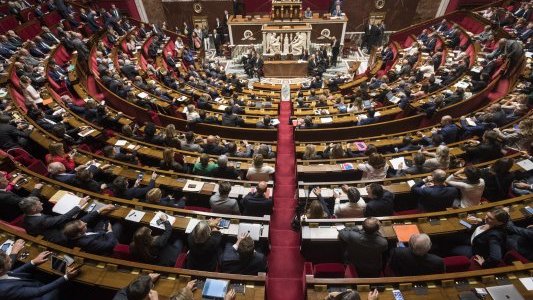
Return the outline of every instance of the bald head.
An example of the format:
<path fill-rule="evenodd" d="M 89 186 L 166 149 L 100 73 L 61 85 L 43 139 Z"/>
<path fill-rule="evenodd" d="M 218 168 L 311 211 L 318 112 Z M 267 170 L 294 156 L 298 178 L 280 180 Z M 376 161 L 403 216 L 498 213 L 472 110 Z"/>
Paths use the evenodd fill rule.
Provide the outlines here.
<path fill-rule="evenodd" d="M 415 234 L 410 237 L 409 241 L 409 245 L 413 254 L 417 255 L 418 256 L 422 256 L 428 253 L 431 248 L 432 243 L 431 242 L 430 237 L 426 234 Z"/>
<path fill-rule="evenodd" d="M 447 176 L 445 171 L 441 169 L 437 169 L 432 172 L 433 183 L 437 185 L 441 185 L 445 183 L 446 177 Z"/>
<path fill-rule="evenodd" d="M 373 234 L 379 231 L 380 225 L 379 221 L 378 219 L 374 217 L 371 217 L 364 220 L 362 226 L 363 230 L 368 234 Z"/>
<path fill-rule="evenodd" d="M 262 182 L 259 182 L 256 188 L 256 191 L 257 193 L 262 195 L 263 194 L 267 191 L 268 184 L 264 181 L 260 181 Z"/>
<path fill-rule="evenodd" d="M 451 124 L 452 120 L 452 117 L 450 115 L 446 115 L 441 118 L 441 124 L 444 125 Z"/>

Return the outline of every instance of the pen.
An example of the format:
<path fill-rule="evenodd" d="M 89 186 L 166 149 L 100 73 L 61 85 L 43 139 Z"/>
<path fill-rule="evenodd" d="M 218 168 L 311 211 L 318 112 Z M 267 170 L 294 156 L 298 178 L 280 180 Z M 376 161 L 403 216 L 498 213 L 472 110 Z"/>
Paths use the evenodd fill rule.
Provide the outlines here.
<path fill-rule="evenodd" d="M 128 217 L 134 217 L 136 214 L 137 213 L 133 212 L 129 214 Z"/>

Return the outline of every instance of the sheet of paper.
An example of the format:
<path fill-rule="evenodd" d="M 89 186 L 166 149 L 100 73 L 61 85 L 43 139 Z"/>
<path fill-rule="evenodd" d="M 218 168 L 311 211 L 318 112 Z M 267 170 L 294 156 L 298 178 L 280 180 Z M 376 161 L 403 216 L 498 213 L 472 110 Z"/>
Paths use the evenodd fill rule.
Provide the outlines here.
<path fill-rule="evenodd" d="M 408 180 L 407 183 L 409 186 L 410 187 L 412 187 L 417 183 L 413 180 Z"/>
<path fill-rule="evenodd" d="M 241 223 L 240 222 L 239 227 L 238 235 L 241 235 L 241 233 L 248 233 L 253 240 L 258 242 L 261 235 L 261 224 L 253 223 Z"/>
<path fill-rule="evenodd" d="M 397 157 L 389 160 L 389 161 L 393 168 L 397 170 L 402 169 L 407 169 L 407 164 L 406 166 L 405 158 L 403 157 Z M 402 164 L 402 168 L 400 168 L 400 164 Z"/>
<path fill-rule="evenodd" d="M 137 93 L 137 97 L 138 97 L 142 99 L 146 98 L 148 95 L 146 92 L 142 92 L 138 94 Z"/>
<path fill-rule="evenodd" d="M 470 126 L 475 126 L 477 125 L 475 121 L 471 118 L 465 118 L 466 123 Z"/>
<path fill-rule="evenodd" d="M 320 118 L 321 123 L 324 124 L 331 123 L 333 122 L 333 118 L 331 117 L 324 117 Z"/>
<path fill-rule="evenodd" d="M 79 204 L 81 197 L 78 196 L 74 194 L 68 193 L 64 193 L 54 206 L 52 210 L 54 212 L 58 214 L 64 214 L 66 213 Z"/>
<path fill-rule="evenodd" d="M 125 140 L 117 140 L 115 144 L 115 146 L 125 146 L 127 143 L 127 141 Z"/>
<path fill-rule="evenodd" d="M 361 197 L 365 197 L 369 195 L 368 194 L 367 191 L 365 187 L 361 188 L 357 188 L 357 189 L 359 192 Z"/>
<path fill-rule="evenodd" d="M 528 171 L 533 170 L 533 162 L 531 160 L 527 159 L 525 160 L 524 160 L 517 162 L 518 165 L 526 171 Z"/>
<path fill-rule="evenodd" d="M 146 213 L 143 211 L 136 210 L 132 209 L 133 210 L 129 211 L 125 218 L 127 220 L 138 223 L 139 222 L 140 222 Z"/>
<path fill-rule="evenodd" d="M 519 279 L 524 286 L 528 291 L 532 291 L 533 289 L 533 277 L 528 277 L 524 278 L 519 278 Z"/>
<path fill-rule="evenodd" d="M 186 228 L 185 233 L 191 233 L 196 226 L 201 220 L 193 218 L 191 218 Z"/>
<path fill-rule="evenodd" d="M 164 225 L 162 224 L 158 225 L 157 222 L 160 218 L 161 215 L 165 213 L 163 212 L 157 212 L 153 218 L 150 222 L 150 225 L 161 229 L 165 229 Z M 169 221 L 171 225 L 175 222 L 176 218 L 172 216 L 167 214 L 168 221 Z"/>
<path fill-rule="evenodd" d="M 229 197 L 234 198 L 238 198 L 241 194 L 242 196 L 243 186 L 237 185 L 234 186 L 233 185 L 229 194 Z"/>

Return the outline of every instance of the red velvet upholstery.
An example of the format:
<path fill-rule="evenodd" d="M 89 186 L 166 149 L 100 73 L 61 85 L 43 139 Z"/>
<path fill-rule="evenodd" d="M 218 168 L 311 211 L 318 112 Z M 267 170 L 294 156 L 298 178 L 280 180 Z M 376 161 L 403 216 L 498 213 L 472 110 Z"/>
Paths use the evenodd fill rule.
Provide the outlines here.
<path fill-rule="evenodd" d="M 15 226 L 23 228 L 24 214 L 22 214 L 17 217 L 9 222 L 9 224 Z"/>
<path fill-rule="evenodd" d="M 336 263 L 320 263 L 322 264 L 318 264 L 314 265 L 314 269 L 313 272 L 315 277 L 320 278 L 343 278 L 345 274 L 345 268 L 344 264 Z"/>
<path fill-rule="evenodd" d="M 17 231 L 21 233 L 25 234 L 27 233 L 25 229 L 24 228 L 13 225 L 2 220 L 0 220 L 0 224 L 1 224 Z"/>
<path fill-rule="evenodd" d="M 184 268 L 186 264 L 187 258 L 187 253 L 180 253 L 177 259 L 176 258 L 175 266 L 173 267 L 178 268 Z"/>
<path fill-rule="evenodd" d="M 504 256 L 504 262 L 508 264 L 512 264 L 513 261 L 519 261 L 525 264 L 531 262 L 526 258 L 521 255 L 521 254 L 514 250 L 509 250 Z"/>
<path fill-rule="evenodd" d="M 444 258 L 445 269 L 447 273 L 459 272 L 463 272 L 469 270 L 471 264 L 469 259 L 465 256 L 450 256 Z"/>
<path fill-rule="evenodd" d="M 122 244 L 118 244 L 114 247 L 112 257 L 120 259 L 129 260 L 131 259 L 129 248 L 129 245 Z"/>
<path fill-rule="evenodd" d="M 44 176 L 48 176 L 48 173 L 47 168 L 44 164 L 44 163 L 38 160 L 34 160 L 34 162 L 30 164 L 27 168 L 32 171 L 40 174 Z"/>
<path fill-rule="evenodd" d="M 417 214 L 421 213 L 421 211 L 417 209 L 414 209 L 412 210 L 397 211 L 392 215 L 397 216 L 406 215 Z"/>

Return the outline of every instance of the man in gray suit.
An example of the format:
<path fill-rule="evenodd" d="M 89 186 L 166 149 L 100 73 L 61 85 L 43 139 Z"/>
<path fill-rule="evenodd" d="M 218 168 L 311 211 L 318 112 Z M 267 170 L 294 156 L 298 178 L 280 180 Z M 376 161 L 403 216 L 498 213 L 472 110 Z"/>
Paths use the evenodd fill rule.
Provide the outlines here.
<path fill-rule="evenodd" d="M 346 244 L 346 256 L 349 262 L 354 265 L 359 277 L 379 277 L 382 270 L 382 256 L 388 247 L 388 243 L 386 239 L 380 235 L 379 230 L 380 226 L 379 219 L 372 217 L 364 220 L 361 230 L 357 228 L 345 228 L 339 231 L 338 238 Z"/>

